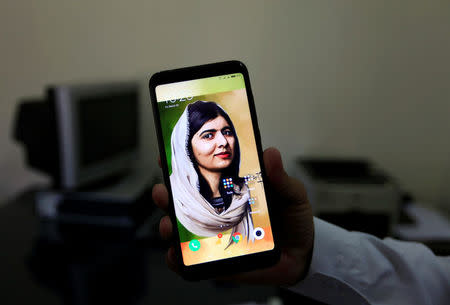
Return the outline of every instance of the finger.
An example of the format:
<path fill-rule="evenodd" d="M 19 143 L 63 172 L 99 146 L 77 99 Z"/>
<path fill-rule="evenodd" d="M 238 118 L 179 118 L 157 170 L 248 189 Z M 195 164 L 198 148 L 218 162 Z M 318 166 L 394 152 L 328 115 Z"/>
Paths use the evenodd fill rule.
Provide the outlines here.
<path fill-rule="evenodd" d="M 162 157 L 158 156 L 158 164 L 161 169 L 162 167 L 161 162 L 161 158 Z"/>
<path fill-rule="evenodd" d="M 300 278 L 301 266 L 293 257 L 288 257 L 288 255 L 282 252 L 282 256 L 279 262 L 275 265 L 267 268 L 246 272 L 239 273 L 219 278 L 220 280 L 236 282 L 241 283 L 256 284 L 265 285 L 292 285 Z"/>
<path fill-rule="evenodd" d="M 270 180 L 278 180 L 274 178 L 280 178 L 275 176 L 286 175 L 287 175 L 285 172 L 280 152 L 275 148 L 274 147 L 270 147 L 265 150 L 263 155 L 264 163 L 267 173 L 268 176 Z"/>
<path fill-rule="evenodd" d="M 160 234 L 162 239 L 167 240 L 171 239 L 173 236 L 173 228 L 172 223 L 169 217 L 170 216 L 164 216 L 160 221 L 159 228 Z"/>
<path fill-rule="evenodd" d="M 152 196 L 153 200 L 158 207 L 167 212 L 168 208 L 168 193 L 166 187 L 162 184 L 155 184 L 152 191 Z"/>
<path fill-rule="evenodd" d="M 173 271 L 177 273 L 180 273 L 180 268 L 177 262 L 175 251 L 173 247 L 174 246 L 170 247 L 166 255 L 166 262 L 169 268 Z"/>
<path fill-rule="evenodd" d="M 302 204 L 308 202 L 306 191 L 302 182 L 289 176 L 286 172 L 284 168 L 280 152 L 275 148 L 272 147 L 265 150 L 263 157 L 264 157 L 264 162 L 267 173 L 271 186 L 285 199 L 290 203 Z"/>

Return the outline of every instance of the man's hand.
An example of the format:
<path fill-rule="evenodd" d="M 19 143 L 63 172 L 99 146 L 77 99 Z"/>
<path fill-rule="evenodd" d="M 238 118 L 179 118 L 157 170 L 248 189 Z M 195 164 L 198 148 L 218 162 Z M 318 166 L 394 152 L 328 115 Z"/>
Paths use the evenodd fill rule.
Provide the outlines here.
<path fill-rule="evenodd" d="M 280 232 L 279 236 L 282 249 L 280 261 L 272 267 L 238 274 L 224 278 L 224 279 L 257 284 L 288 285 L 293 285 L 305 276 L 309 268 L 313 247 L 314 231 L 312 211 L 303 184 L 299 181 L 287 175 L 283 166 L 280 152 L 274 148 L 270 148 L 264 151 L 264 162 L 269 181 L 274 193 L 272 204 L 280 205 Z M 168 193 L 164 185 L 158 184 L 153 187 L 153 199 L 157 206 L 166 211 L 168 206 Z M 160 234 L 163 239 L 171 239 L 173 234 L 173 225 L 169 217 L 165 215 L 160 222 Z M 179 270 L 174 249 L 170 248 L 166 256 L 169 267 L 176 272 Z"/>

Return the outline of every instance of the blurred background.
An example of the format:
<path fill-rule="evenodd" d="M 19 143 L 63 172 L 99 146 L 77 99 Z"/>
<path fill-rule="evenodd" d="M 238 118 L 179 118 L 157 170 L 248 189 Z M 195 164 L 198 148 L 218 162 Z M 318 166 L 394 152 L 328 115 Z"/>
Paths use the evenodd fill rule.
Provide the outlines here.
<path fill-rule="evenodd" d="M 0 2 L 0 93 L 0 203 L 4 207 L 31 187 L 51 183 L 48 176 L 26 166 L 23 147 L 12 138 L 18 102 L 27 97 L 44 97 L 47 85 L 138 80 L 140 95 L 140 149 L 138 168 L 159 176 L 156 160 L 158 154 L 147 84 L 149 78 L 155 71 L 234 59 L 243 61 L 249 70 L 264 148 L 275 145 L 281 152 L 288 172 L 297 175 L 299 157 L 306 156 L 317 158 L 366 158 L 389 174 L 401 191 L 400 196 L 407 194 L 422 206 L 437 211 L 442 215 L 450 215 L 450 192 L 447 184 L 450 179 L 450 38 L 450 1 L 375 1 L 105 1 L 101 0 L 63 1 L 50 0 L 34 1 L 17 0 Z"/>
<path fill-rule="evenodd" d="M 1 84 L 0 173 L 1 177 L 0 196 L 3 200 L 43 177 L 25 168 L 22 149 L 10 139 L 14 109 L 21 97 L 42 95 L 43 88 L 48 84 L 130 79 L 141 79 L 143 84 L 142 119 L 142 162 L 152 167 L 155 161 L 155 136 L 146 83 L 151 74 L 160 70 L 232 59 L 241 60 L 249 67 L 264 147 L 275 146 L 281 150 L 288 169 L 292 170 L 294 158 L 303 154 L 367 156 L 385 168 L 419 199 L 431 205 L 450 205 L 447 183 L 450 177 L 450 144 L 448 140 L 450 104 L 450 42 L 448 38 L 450 4 L 446 1 L 289 1 L 281 3 L 270 1 L 226 2 L 196 1 L 46 1 L 32 2 L 19 0 L 1 2 Z"/>

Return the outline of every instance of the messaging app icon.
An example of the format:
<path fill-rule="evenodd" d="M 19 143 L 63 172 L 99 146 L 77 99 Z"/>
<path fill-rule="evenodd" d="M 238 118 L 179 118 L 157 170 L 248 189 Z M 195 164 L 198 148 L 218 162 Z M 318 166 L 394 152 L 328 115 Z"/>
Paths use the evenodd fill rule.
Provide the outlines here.
<path fill-rule="evenodd" d="M 242 241 L 242 237 L 241 233 L 237 232 L 235 232 L 232 236 L 233 241 L 236 243 L 238 243 L 241 239 Z"/>
<path fill-rule="evenodd" d="M 195 251 L 194 252 L 199 250 L 201 246 L 199 241 L 195 239 L 194 239 L 189 242 L 189 247 L 191 251 Z"/>

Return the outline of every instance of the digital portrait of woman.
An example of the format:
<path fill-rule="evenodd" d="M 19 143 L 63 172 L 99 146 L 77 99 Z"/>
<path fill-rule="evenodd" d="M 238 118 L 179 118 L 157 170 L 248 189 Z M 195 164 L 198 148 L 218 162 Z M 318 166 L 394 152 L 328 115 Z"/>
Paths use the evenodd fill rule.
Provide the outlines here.
<path fill-rule="evenodd" d="M 250 192 L 243 178 L 239 177 L 240 159 L 240 150 L 239 143 L 235 129 L 229 116 L 220 106 L 213 102 L 198 101 L 188 105 L 174 127 L 171 137 L 171 156 L 172 172 L 170 178 L 176 214 L 178 220 L 187 231 L 201 237 L 212 237 L 231 229 L 231 235 L 227 247 L 231 245 L 233 233 L 238 232 L 249 241 L 253 241 L 253 224 L 249 202 Z"/>

